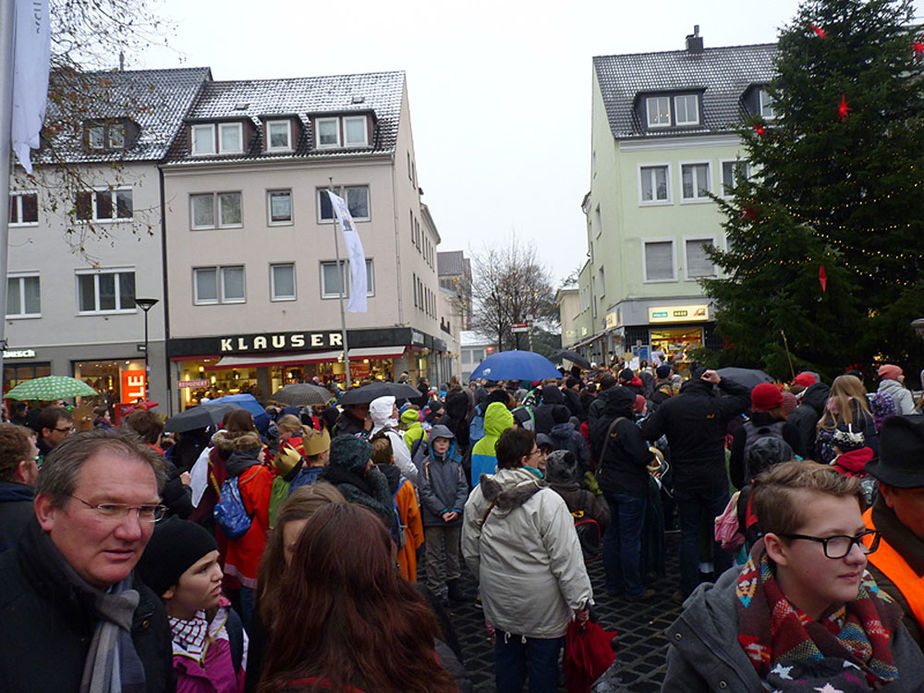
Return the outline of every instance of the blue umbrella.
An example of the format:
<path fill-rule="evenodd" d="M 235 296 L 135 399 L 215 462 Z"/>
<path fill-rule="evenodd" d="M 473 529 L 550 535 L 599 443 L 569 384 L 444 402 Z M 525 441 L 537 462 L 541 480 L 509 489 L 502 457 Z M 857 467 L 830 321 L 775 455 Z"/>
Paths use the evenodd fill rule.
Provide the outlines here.
<path fill-rule="evenodd" d="M 269 423 L 269 417 L 264 408 L 256 399 L 252 394 L 233 394 L 213 399 L 203 404 L 206 407 L 219 404 L 235 404 L 249 411 L 253 414 L 255 424 L 258 430 L 263 432 Z"/>
<path fill-rule="evenodd" d="M 548 378 L 561 378 L 561 373 L 549 359 L 537 353 L 527 351 L 514 350 L 494 353 L 482 361 L 469 377 L 475 379 L 481 378 L 493 380 L 520 380 L 537 381 Z"/>

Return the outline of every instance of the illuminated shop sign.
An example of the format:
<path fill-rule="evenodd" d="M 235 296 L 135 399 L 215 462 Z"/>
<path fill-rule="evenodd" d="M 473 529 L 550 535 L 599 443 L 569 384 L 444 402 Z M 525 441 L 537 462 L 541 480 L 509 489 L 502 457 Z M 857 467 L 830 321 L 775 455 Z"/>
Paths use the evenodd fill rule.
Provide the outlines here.
<path fill-rule="evenodd" d="M 226 337 L 220 338 L 219 345 L 221 353 L 280 351 L 337 347 L 343 347 L 342 334 L 338 332 L 296 332 L 294 333 L 262 334 Z"/>
<path fill-rule="evenodd" d="M 709 321 L 709 312 L 708 305 L 691 305 L 689 306 L 678 306 L 652 307 L 648 309 L 650 323 L 694 322 Z"/>

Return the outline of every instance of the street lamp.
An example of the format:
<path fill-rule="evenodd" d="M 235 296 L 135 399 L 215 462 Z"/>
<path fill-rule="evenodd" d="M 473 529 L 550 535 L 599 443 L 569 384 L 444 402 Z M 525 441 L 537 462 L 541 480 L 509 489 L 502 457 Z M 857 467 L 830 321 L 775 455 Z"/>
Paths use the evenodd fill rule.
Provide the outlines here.
<path fill-rule="evenodd" d="M 154 305 L 158 303 L 158 299 L 148 298 L 135 298 L 135 302 L 136 306 L 142 309 L 144 313 L 144 349 L 145 371 L 145 401 L 149 400 L 149 388 L 150 374 L 148 354 L 148 312 Z"/>

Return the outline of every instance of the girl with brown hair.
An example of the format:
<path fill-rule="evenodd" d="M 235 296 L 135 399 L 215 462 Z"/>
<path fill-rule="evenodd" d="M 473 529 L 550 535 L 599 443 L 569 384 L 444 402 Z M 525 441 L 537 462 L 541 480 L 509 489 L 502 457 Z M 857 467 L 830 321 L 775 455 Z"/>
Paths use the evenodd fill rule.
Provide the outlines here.
<path fill-rule="evenodd" d="M 330 504 L 310 517 L 296 547 L 290 570 L 286 570 L 279 593 L 285 600 L 270 610 L 287 615 L 274 623 L 259 690 L 263 693 L 280 690 L 373 692 L 378 693 L 447 693 L 458 690 L 450 675 L 441 667 L 436 654 L 437 623 L 422 596 L 408 583 L 395 571 L 392 543 L 381 520 L 374 513 L 354 503 Z"/>

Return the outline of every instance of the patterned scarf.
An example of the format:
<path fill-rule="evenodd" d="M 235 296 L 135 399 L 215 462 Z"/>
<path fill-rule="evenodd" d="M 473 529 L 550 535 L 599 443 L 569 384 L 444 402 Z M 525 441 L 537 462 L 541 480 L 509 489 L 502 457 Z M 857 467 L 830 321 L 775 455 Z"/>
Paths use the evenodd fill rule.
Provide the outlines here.
<path fill-rule="evenodd" d="M 848 690 L 874 690 L 900 677 L 890 649 L 892 634 L 901 617 L 900 608 L 885 594 L 880 591 L 868 573 L 864 574 L 857 599 L 839 607 L 817 623 L 785 598 L 775 578 L 773 565 L 766 553 L 762 538 L 755 545 L 737 580 L 737 608 L 739 623 L 739 641 L 768 690 L 785 690 L 787 683 L 804 685 L 809 678 L 814 682 L 835 683 Z"/>
<path fill-rule="evenodd" d="M 169 621 L 174 643 L 201 662 L 203 656 L 208 646 L 208 636 L 209 624 L 204 610 L 199 610 L 192 619 L 184 619 L 169 617 Z"/>

